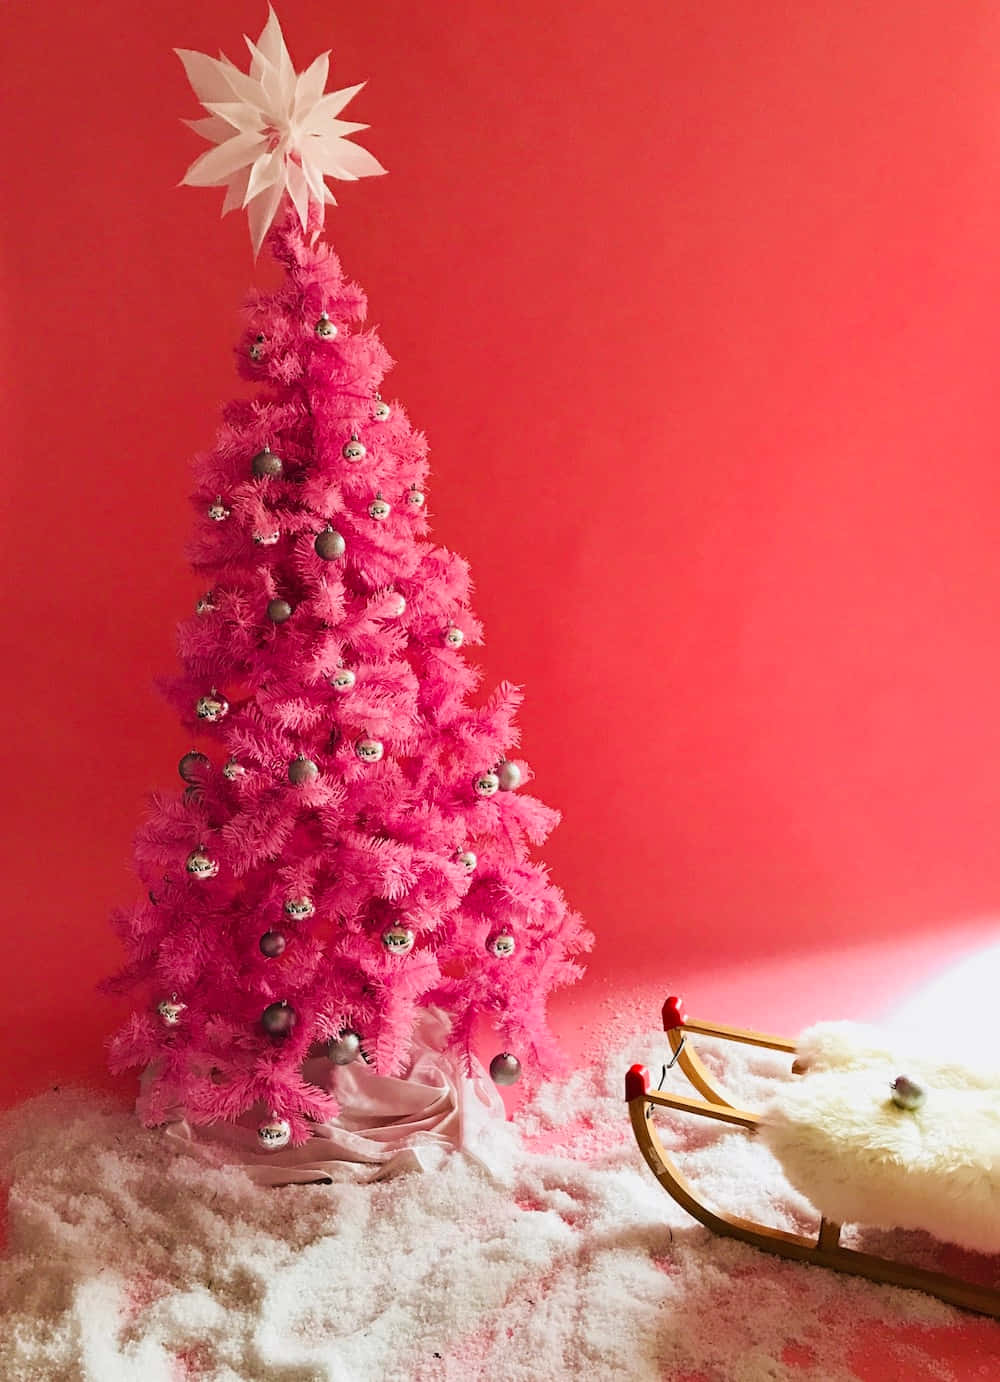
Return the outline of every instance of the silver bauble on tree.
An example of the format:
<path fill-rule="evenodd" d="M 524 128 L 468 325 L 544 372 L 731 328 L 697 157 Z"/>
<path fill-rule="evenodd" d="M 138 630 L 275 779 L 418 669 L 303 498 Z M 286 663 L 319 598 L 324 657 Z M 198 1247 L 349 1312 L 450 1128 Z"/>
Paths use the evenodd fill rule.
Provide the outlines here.
<path fill-rule="evenodd" d="M 497 1085 L 512 1085 L 519 1080 L 521 1072 L 521 1065 L 517 1057 L 507 1052 L 496 1055 L 491 1062 L 489 1068 L 490 1076 Z"/>
<path fill-rule="evenodd" d="M 253 474 L 259 478 L 276 478 L 281 476 L 283 471 L 283 463 L 280 457 L 271 451 L 268 446 L 254 455 L 251 463 Z"/>
<path fill-rule="evenodd" d="M 281 1149 L 289 1143 L 291 1135 L 291 1130 L 289 1122 L 272 1114 L 270 1118 L 258 1126 L 257 1133 L 257 1140 L 262 1149 L 270 1151 Z"/>
<path fill-rule="evenodd" d="M 331 1039 L 327 1046 L 327 1054 L 330 1061 L 336 1065 L 347 1065 L 355 1061 L 361 1054 L 361 1036 L 352 1029 L 345 1029 L 336 1037 Z"/>

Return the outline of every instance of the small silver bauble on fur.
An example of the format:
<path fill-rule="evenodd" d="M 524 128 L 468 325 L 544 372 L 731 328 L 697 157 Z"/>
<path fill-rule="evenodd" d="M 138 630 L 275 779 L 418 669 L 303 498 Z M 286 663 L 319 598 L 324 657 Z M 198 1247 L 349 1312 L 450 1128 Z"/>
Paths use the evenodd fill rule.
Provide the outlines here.
<path fill-rule="evenodd" d="M 288 777 L 291 784 L 298 786 L 307 784 L 315 780 L 319 774 L 318 766 L 310 759 L 304 755 L 300 755 L 288 765 Z"/>
<path fill-rule="evenodd" d="M 508 791 L 516 789 L 520 785 L 522 778 L 521 768 L 515 763 L 506 760 L 499 766 L 498 773 L 501 790 Z"/>
<path fill-rule="evenodd" d="M 274 598 L 267 603 L 267 616 L 273 623 L 280 624 L 285 622 L 292 616 L 293 610 L 292 605 L 287 601 L 281 598 Z"/>
<path fill-rule="evenodd" d="M 315 334 L 320 338 L 326 340 L 331 340 L 335 338 L 337 334 L 337 328 L 335 324 L 330 321 L 328 314 L 324 311 L 317 322 L 315 328 Z"/>
<path fill-rule="evenodd" d="M 349 1065 L 361 1055 L 361 1039 L 359 1034 L 351 1029 L 345 1029 L 336 1037 L 331 1039 L 327 1046 L 327 1054 L 330 1061 L 336 1065 Z"/>
<path fill-rule="evenodd" d="M 381 760 L 384 754 L 384 746 L 381 741 L 370 738 L 363 738 L 358 740 L 355 746 L 358 757 L 368 763 L 374 763 Z"/>
<path fill-rule="evenodd" d="M 302 896 L 288 899 L 283 903 L 283 909 L 286 915 L 297 920 L 308 918 L 315 914 L 315 905 L 310 897 Z"/>
<path fill-rule="evenodd" d="M 219 872 L 219 863 L 204 852 L 204 846 L 200 846 L 187 857 L 186 864 L 186 869 L 189 874 L 200 879 L 214 878 Z"/>
<path fill-rule="evenodd" d="M 478 861 L 477 855 L 474 851 L 467 849 L 457 850 L 456 861 L 471 874 L 476 868 Z"/>
<path fill-rule="evenodd" d="M 510 933 L 502 932 L 494 936 L 489 943 L 489 949 L 495 957 L 506 958 L 513 954 L 516 948 L 516 943 L 514 938 Z"/>
<path fill-rule="evenodd" d="M 457 649 L 463 646 L 465 634 L 458 626 L 452 625 L 447 630 L 444 637 L 445 644 L 453 649 Z"/>
<path fill-rule="evenodd" d="M 356 676 L 354 672 L 347 668 L 339 668 L 330 678 L 330 682 L 335 691 L 341 692 L 345 692 L 353 687 L 356 682 Z"/>
<path fill-rule="evenodd" d="M 512 1085 L 520 1078 L 521 1070 L 520 1062 L 514 1055 L 505 1052 L 494 1057 L 489 1066 L 489 1073 L 494 1082 L 499 1085 Z"/>
<path fill-rule="evenodd" d="M 231 759 L 223 766 L 223 774 L 229 780 L 234 781 L 246 775 L 246 768 L 235 759 Z"/>
<path fill-rule="evenodd" d="M 322 560 L 329 561 L 337 559 L 343 555 L 346 549 L 346 543 L 341 534 L 328 524 L 316 537 L 314 543 L 314 549 L 316 553 Z"/>
<path fill-rule="evenodd" d="M 229 710 L 229 704 L 227 700 L 213 689 L 210 694 L 202 697 L 196 703 L 196 714 L 199 719 L 214 723 L 223 719 Z"/>
<path fill-rule="evenodd" d="M 165 999 L 160 1001 L 157 1006 L 157 1010 L 164 1024 L 168 1026 L 175 1026 L 180 1023 L 181 1017 L 187 1006 L 185 1003 L 179 1001 L 174 994 L 170 1000 Z"/>
<path fill-rule="evenodd" d="M 217 607 L 214 601 L 213 592 L 207 592 L 197 600 L 195 607 L 195 612 L 199 616 L 215 611 Z"/>
<path fill-rule="evenodd" d="M 265 352 L 264 349 L 265 338 L 263 333 L 258 333 L 254 341 L 249 348 L 249 356 L 252 361 L 259 362 L 263 357 Z"/>
<path fill-rule="evenodd" d="M 926 1096 L 925 1089 L 907 1077 L 901 1075 L 896 1078 L 891 1087 L 891 1095 L 892 1101 L 898 1108 L 909 1111 L 914 1111 L 918 1109 L 924 1104 Z"/>
<path fill-rule="evenodd" d="M 387 420 L 391 414 L 391 409 L 389 405 L 383 401 L 379 395 L 376 395 L 376 401 L 373 411 L 373 415 L 376 420 L 383 421 Z"/>
<path fill-rule="evenodd" d="M 255 533 L 253 537 L 253 542 L 259 546 L 269 546 L 277 544 L 280 538 L 280 530 L 275 529 L 268 532 Z"/>
<path fill-rule="evenodd" d="M 291 1135 L 291 1130 L 289 1122 L 272 1115 L 269 1120 L 260 1124 L 257 1130 L 257 1136 L 258 1142 L 262 1149 L 271 1151 L 281 1149 L 289 1143 Z"/>
<path fill-rule="evenodd" d="M 386 617 L 399 618 L 406 612 L 407 604 L 405 597 L 400 592 L 394 592 L 391 598 L 387 603 L 386 612 Z"/>
<path fill-rule="evenodd" d="M 479 775 L 475 780 L 474 787 L 476 794 L 482 797 L 492 797 L 500 788 L 500 779 L 494 772 L 488 772 Z"/>
<path fill-rule="evenodd" d="M 425 495 L 418 487 L 412 486 L 407 495 L 407 503 L 411 506 L 418 509 L 422 508 L 425 503 Z"/>
<path fill-rule="evenodd" d="M 383 946 L 392 954 L 405 954 L 412 950 L 415 942 L 414 932 L 408 928 L 396 925 L 383 932 L 382 937 Z"/>
<path fill-rule="evenodd" d="M 209 517 L 214 521 L 219 522 L 224 521 L 230 517 L 231 510 L 223 504 L 221 496 L 216 496 L 215 500 L 208 508 L 207 512 Z"/>
<path fill-rule="evenodd" d="M 178 765 L 178 771 L 181 779 L 187 783 L 198 783 L 201 776 L 210 768 L 210 761 L 206 755 L 192 749 L 181 758 Z"/>
<path fill-rule="evenodd" d="M 283 470 L 283 464 L 281 459 L 266 446 L 252 458 L 252 473 L 259 478 L 272 477 L 280 477 Z"/>
<path fill-rule="evenodd" d="M 342 447 L 342 454 L 344 458 L 349 461 L 356 462 L 362 460 L 367 453 L 364 445 L 355 435 Z"/>
<path fill-rule="evenodd" d="M 368 511 L 369 515 L 376 521 L 382 521 L 386 519 L 391 511 L 391 505 L 378 494 L 375 499 L 369 506 Z"/>

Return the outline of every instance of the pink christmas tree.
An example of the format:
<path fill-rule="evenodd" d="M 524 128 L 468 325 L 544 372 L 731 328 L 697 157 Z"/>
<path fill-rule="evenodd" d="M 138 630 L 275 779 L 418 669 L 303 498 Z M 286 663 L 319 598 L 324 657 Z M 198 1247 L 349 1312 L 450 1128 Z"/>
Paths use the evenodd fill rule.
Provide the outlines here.
<path fill-rule="evenodd" d="M 296 75 L 273 11 L 245 74 L 227 60 L 180 54 L 209 118 L 194 125 L 216 145 L 188 170 L 187 182 L 228 187 L 226 207 L 247 206 L 255 250 L 265 241 L 285 273 L 277 292 L 252 297 L 236 363 L 258 392 L 227 404 L 214 446 L 196 457 L 191 561 L 206 589 L 178 636 L 181 671 L 165 688 L 196 748 L 179 760 L 183 788 L 156 796 L 135 845 L 136 869 L 149 895 L 114 916 L 129 962 L 105 987 L 116 994 L 139 989 L 141 1003 L 111 1042 L 112 1068 L 148 1067 L 145 1121 L 156 1124 L 178 1105 L 192 1124 L 232 1121 L 261 1106 L 261 1146 L 299 1145 L 338 1111 L 333 1094 L 304 1078 L 303 1063 L 324 1048 L 335 1064 L 362 1058 L 381 1074 L 405 1073 L 416 1014 L 432 1004 L 451 1018 L 450 1042 L 469 1057 L 479 1015 L 490 1017 L 503 1039 L 490 1073 L 500 1083 L 559 1065 L 544 1013 L 549 993 L 582 973 L 575 958 L 592 940 L 532 852 L 558 821 L 557 813 L 523 790 L 531 772 L 513 753 L 519 690 L 506 683 L 476 703 L 480 674 L 466 656 L 483 632 L 471 609 L 468 565 L 428 539 L 427 444 L 398 404 L 380 393 L 392 360 L 374 331 L 362 328 L 366 301 L 320 236 L 329 176 L 356 177 L 384 170 L 346 136 L 364 127 L 335 118 L 357 88 L 324 96 L 327 57 Z"/>

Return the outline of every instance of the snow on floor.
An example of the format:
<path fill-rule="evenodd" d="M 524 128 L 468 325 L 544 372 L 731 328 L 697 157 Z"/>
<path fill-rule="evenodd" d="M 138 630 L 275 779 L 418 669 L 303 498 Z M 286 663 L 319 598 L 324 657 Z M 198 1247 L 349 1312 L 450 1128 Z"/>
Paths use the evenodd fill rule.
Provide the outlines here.
<path fill-rule="evenodd" d="M 8 1256 L 0 1262 L 0 1376 L 7 1382 L 265 1382 L 559 1382 L 574 1378 L 669 1382 L 766 1382 L 784 1378 L 836 1382 L 879 1376 L 918 1382 L 997 1377 L 1000 1325 L 964 1315 L 926 1297 L 782 1261 L 710 1235 L 670 1200 L 644 1166 L 632 1137 L 623 1096 L 623 1072 L 637 1059 L 658 1070 L 670 1052 L 646 1015 L 622 1019 L 596 1045 L 612 1053 L 596 1066 L 544 1087 L 513 1125 L 497 1124 L 494 1174 L 454 1155 L 439 1172 L 377 1183 L 259 1189 L 240 1173 L 176 1151 L 118 1107 L 78 1093 L 50 1093 L 0 1118 L 0 1175 L 10 1183 Z M 766 1150 L 739 1132 L 687 1119 L 664 1137 L 684 1149 L 684 1166 L 707 1198 L 747 1216 L 794 1228 L 813 1224 L 810 1208 L 786 1185 Z M 788 1061 L 762 1052 L 728 1051 L 725 1079 L 742 1104 L 754 1108 Z M 940 1340 L 959 1332 L 970 1360 L 958 1373 L 941 1360 Z M 885 1371 L 866 1371 L 873 1338 Z"/>

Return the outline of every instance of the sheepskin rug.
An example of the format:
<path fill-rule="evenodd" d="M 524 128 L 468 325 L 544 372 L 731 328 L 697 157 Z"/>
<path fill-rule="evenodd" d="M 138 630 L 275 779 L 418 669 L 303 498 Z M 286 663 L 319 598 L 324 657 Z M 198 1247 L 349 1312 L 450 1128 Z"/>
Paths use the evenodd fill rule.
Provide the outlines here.
<path fill-rule="evenodd" d="M 0 1268 L 0 1376 L 7 1382 L 374 1382 L 560 1382 L 581 1378 L 625 1382 L 847 1382 L 876 1378 L 939 1382 L 998 1377 L 1000 1327 L 926 1297 L 767 1256 L 746 1245 L 714 1237 L 670 1200 L 647 1170 L 633 1141 L 623 1097 L 623 1072 L 639 1060 L 657 1073 L 670 1054 L 646 1007 L 593 1034 L 594 1063 L 541 1089 L 513 1123 L 497 1123 L 488 1168 L 455 1154 L 436 1173 L 410 1173 L 388 1181 L 262 1189 L 237 1168 L 226 1168 L 139 1127 L 128 1110 L 80 1093 L 52 1092 L 4 1115 L 0 1125 L 0 1171 L 9 1186 L 8 1249 Z M 815 1215 L 759 1140 L 703 1119 L 663 1118 L 664 1137 L 706 1199 L 750 1217 L 800 1231 L 815 1228 Z M 728 1049 L 722 1062 L 705 1042 L 706 1058 L 744 1107 L 759 1108 L 789 1064 L 768 1053 Z M 923 1234 L 870 1237 L 864 1245 L 941 1267 L 941 1248 Z M 997 1263 L 963 1255 L 961 1267 L 995 1277 Z"/>

